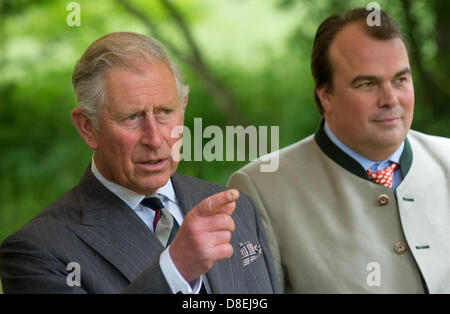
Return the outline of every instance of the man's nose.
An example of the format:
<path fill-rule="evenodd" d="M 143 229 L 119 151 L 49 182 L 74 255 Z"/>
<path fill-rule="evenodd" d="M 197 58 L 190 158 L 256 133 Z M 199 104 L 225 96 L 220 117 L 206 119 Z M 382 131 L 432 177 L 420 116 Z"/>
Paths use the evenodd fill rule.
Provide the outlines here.
<path fill-rule="evenodd" d="M 397 105 L 398 103 L 397 94 L 396 96 L 395 90 L 392 85 L 388 83 L 389 84 L 384 84 L 380 90 L 380 95 L 379 99 L 378 106 L 382 107 L 387 106 L 391 107 Z"/>
<path fill-rule="evenodd" d="M 143 133 L 141 141 L 144 145 L 147 145 L 153 148 L 157 148 L 161 146 L 162 142 L 162 139 L 160 133 L 160 126 L 157 121 L 154 117 L 153 115 L 150 115 L 146 117 L 143 125 L 143 130 L 142 128 Z"/>

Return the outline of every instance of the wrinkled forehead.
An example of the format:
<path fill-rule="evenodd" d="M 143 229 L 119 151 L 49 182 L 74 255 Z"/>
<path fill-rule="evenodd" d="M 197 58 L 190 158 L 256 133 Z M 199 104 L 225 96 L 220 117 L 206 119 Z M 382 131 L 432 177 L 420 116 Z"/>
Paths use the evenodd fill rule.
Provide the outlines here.
<path fill-rule="evenodd" d="M 166 65 L 162 63 L 158 63 L 153 65 L 145 64 L 140 65 L 138 70 L 121 67 L 112 69 L 105 74 L 104 81 L 104 87 L 106 99 L 106 104 L 123 103 L 123 104 L 138 103 L 144 103 L 150 101 L 153 103 L 178 103 L 178 96 L 174 76 Z"/>
<path fill-rule="evenodd" d="M 167 68 L 171 72 L 169 64 L 166 60 L 161 60 L 150 56 L 136 55 L 130 55 L 127 59 L 115 60 L 115 62 L 108 61 L 102 73 L 102 77 L 108 76 L 111 72 L 122 71 L 126 71 L 136 73 L 134 74 L 144 75 L 148 72 L 152 71 L 156 68 Z"/>

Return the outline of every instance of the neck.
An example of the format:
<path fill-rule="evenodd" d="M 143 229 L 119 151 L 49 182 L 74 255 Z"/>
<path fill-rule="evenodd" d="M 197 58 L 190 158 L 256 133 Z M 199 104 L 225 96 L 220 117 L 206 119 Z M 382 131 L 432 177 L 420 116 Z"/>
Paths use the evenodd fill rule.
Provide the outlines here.
<path fill-rule="evenodd" d="M 335 142 L 340 142 L 343 149 L 348 151 L 349 150 L 358 155 L 364 158 L 375 162 L 384 160 L 388 158 L 392 155 L 402 146 L 403 140 L 400 142 L 393 145 L 375 145 L 376 141 L 364 141 L 360 140 L 359 142 L 353 141 L 351 139 L 352 137 L 337 131 L 335 127 L 326 122 L 325 123 L 324 127 L 329 136 L 333 137 Z"/>

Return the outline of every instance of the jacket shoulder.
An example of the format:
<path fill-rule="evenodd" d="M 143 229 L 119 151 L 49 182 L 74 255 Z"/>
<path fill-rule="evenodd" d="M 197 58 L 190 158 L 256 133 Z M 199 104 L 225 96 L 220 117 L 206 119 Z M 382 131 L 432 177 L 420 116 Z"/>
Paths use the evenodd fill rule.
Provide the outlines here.
<path fill-rule="evenodd" d="M 425 154 L 429 156 L 434 159 L 442 161 L 443 164 L 448 164 L 448 157 L 450 154 L 450 139 L 448 138 L 437 136 L 425 134 L 414 130 L 410 130 L 408 134 L 408 138 L 411 144 L 413 152 L 419 152 L 423 155 Z"/>
<path fill-rule="evenodd" d="M 228 187 L 183 174 L 178 172 L 172 177 L 176 190 L 183 190 L 183 193 L 188 193 L 192 196 L 195 201 L 193 205 L 212 195 L 216 194 L 231 188 Z M 241 193 L 239 198 L 237 202 L 237 206 L 242 207 L 248 209 L 254 210 L 254 206 L 247 195 Z"/>
<path fill-rule="evenodd" d="M 450 149 L 450 138 L 443 137 L 439 136 L 426 134 L 418 131 L 412 130 L 411 129 L 408 133 L 408 138 L 409 138 L 424 144 L 425 145 L 432 145 L 437 148 L 440 148 L 448 150 Z"/>
<path fill-rule="evenodd" d="M 74 193 L 75 188 L 73 188 L 58 199 L 50 204 L 46 207 L 34 217 L 13 233 L 4 240 L 2 245 L 5 246 L 10 242 L 21 241 L 31 241 L 37 243 L 41 242 L 45 244 L 46 247 L 51 246 L 53 236 L 57 233 L 58 234 L 68 232 L 67 225 L 74 221 L 79 221 L 81 218 L 79 207 L 77 205 L 77 198 L 76 193 Z"/>
<path fill-rule="evenodd" d="M 204 189 L 210 190 L 213 194 L 227 189 L 226 187 L 218 184 L 201 179 L 187 175 L 182 173 L 176 172 L 172 178 L 177 183 L 178 183 L 182 184 L 184 188 L 188 188 L 190 187 L 195 189 L 199 187 L 201 187 Z"/>
<path fill-rule="evenodd" d="M 306 160 L 311 158 L 311 153 L 314 153 L 320 149 L 314 139 L 314 135 L 309 135 L 309 136 L 301 140 L 283 148 L 261 157 L 256 160 L 249 163 L 236 172 L 244 172 L 250 175 L 261 175 L 267 178 L 269 174 L 278 175 L 285 172 L 290 173 L 292 170 L 290 165 L 297 163 L 298 160 Z"/>

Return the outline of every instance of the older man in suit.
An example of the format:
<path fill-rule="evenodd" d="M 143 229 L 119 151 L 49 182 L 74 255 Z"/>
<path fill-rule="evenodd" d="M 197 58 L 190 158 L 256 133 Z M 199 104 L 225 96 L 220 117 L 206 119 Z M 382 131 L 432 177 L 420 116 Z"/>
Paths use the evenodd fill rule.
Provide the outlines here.
<path fill-rule="evenodd" d="M 4 241 L 0 250 L 0 273 L 5 293 L 271 293 L 275 293 L 279 290 L 272 260 L 261 223 L 250 200 L 236 191 L 177 173 L 177 161 L 173 156 L 173 147 L 180 137 L 172 135 L 175 128 L 182 126 L 188 97 L 188 90 L 178 69 L 155 40 L 135 33 L 111 33 L 97 40 L 88 48 L 76 66 L 72 79 L 78 106 L 71 113 L 72 121 L 82 138 L 94 152 L 92 161 L 78 185 L 52 204 L 22 228 Z"/>
<path fill-rule="evenodd" d="M 253 162 L 234 174 L 228 184 L 250 196 L 262 215 L 276 264 L 282 289 L 287 292 L 304 293 L 450 293 L 450 162 L 450 140 L 410 130 L 413 115 L 414 93 L 409 60 L 404 38 L 393 20 L 384 11 L 374 12 L 380 14 L 380 24 L 375 26 L 368 26 L 369 12 L 365 9 L 355 9 L 348 12 L 331 16 L 320 25 L 314 43 L 312 57 L 312 70 L 316 85 L 315 94 L 319 112 L 324 118 L 316 134 L 308 137 L 278 152 L 279 168 L 274 172 L 260 172 L 261 161 Z"/>

